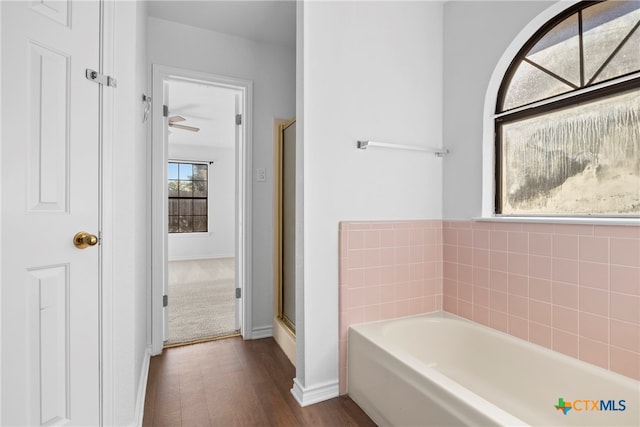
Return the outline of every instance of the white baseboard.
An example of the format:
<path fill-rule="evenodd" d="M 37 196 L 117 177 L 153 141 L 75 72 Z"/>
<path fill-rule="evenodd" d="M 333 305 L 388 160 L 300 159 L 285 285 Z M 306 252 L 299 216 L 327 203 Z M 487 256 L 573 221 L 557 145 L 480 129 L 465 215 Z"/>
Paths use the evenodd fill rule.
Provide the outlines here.
<path fill-rule="evenodd" d="M 300 406 L 304 407 L 340 396 L 339 395 L 339 384 L 337 380 L 328 382 L 314 386 L 305 388 L 298 382 L 297 378 L 294 378 L 294 384 L 291 392 L 294 397 Z"/>
<path fill-rule="evenodd" d="M 251 330 L 251 335 L 250 339 L 259 339 L 271 337 L 273 336 L 273 327 L 272 325 L 268 325 L 266 326 L 256 327 Z"/>
<path fill-rule="evenodd" d="M 145 351 L 139 379 L 138 390 L 134 415 L 134 420 L 131 427 L 142 427 L 143 423 L 146 394 L 151 353 L 151 348 L 149 345 Z"/>

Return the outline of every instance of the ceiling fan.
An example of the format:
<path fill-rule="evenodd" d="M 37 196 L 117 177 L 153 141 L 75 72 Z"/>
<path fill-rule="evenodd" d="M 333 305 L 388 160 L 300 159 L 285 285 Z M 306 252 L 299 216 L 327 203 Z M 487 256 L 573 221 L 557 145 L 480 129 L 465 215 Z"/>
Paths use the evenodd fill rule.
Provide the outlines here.
<path fill-rule="evenodd" d="M 186 120 L 184 117 L 180 116 L 173 116 L 168 118 L 168 126 L 193 132 L 197 132 L 201 129 L 200 128 L 178 124 L 176 123 L 181 122 Z"/>

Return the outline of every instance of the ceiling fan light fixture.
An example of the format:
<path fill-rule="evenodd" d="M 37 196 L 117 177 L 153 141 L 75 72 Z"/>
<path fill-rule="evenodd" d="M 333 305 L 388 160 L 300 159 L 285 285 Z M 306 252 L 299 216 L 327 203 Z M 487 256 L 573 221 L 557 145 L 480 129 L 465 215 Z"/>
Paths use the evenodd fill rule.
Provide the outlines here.
<path fill-rule="evenodd" d="M 200 130 L 200 128 L 189 126 L 171 123 L 169 123 L 169 127 L 171 127 L 185 130 L 193 132 L 199 132 Z"/>
<path fill-rule="evenodd" d="M 172 116 L 168 118 L 168 126 L 193 132 L 198 132 L 200 129 L 196 127 L 189 126 L 177 124 L 175 123 L 186 121 L 185 117 L 179 116 Z"/>

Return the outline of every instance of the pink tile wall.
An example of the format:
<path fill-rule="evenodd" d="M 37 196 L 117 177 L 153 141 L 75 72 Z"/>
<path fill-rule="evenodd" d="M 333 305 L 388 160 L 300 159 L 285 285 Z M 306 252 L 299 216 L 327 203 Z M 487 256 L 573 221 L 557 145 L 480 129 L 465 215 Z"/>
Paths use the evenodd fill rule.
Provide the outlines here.
<path fill-rule="evenodd" d="M 640 380 L 640 227 L 479 222 L 469 221 L 443 221 L 443 309 L 529 341 L 636 379 Z"/>
<path fill-rule="evenodd" d="M 347 332 L 349 325 L 365 322 L 405 316 L 435 311 L 442 309 L 442 220 L 417 220 L 415 221 L 371 222 L 341 222 L 339 228 L 340 236 L 339 309 L 340 317 L 339 321 L 340 329 L 339 354 L 340 394 L 346 393 L 346 374 Z"/>

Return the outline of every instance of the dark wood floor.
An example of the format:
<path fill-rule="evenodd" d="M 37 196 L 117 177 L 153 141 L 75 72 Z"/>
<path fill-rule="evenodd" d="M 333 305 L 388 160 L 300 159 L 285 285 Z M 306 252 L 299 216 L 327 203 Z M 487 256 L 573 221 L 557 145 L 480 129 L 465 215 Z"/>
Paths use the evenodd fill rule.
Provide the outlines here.
<path fill-rule="evenodd" d="M 272 338 L 248 341 L 236 337 L 221 340 L 164 350 L 163 354 L 151 359 L 147 389 L 143 426 L 168 427 L 214 426 L 375 426 L 371 419 L 348 397 L 341 397 L 306 407 L 301 409 L 290 392 L 296 370 Z"/>

